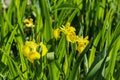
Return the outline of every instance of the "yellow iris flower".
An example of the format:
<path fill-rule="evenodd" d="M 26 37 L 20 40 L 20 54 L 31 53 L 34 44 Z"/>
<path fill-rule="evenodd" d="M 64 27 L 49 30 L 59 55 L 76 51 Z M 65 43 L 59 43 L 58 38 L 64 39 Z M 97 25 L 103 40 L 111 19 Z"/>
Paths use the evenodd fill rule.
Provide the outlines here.
<path fill-rule="evenodd" d="M 76 32 L 75 34 L 76 29 L 74 27 L 70 26 L 70 23 L 66 23 L 66 25 L 60 28 L 62 32 L 66 35 L 67 40 L 70 42 L 75 43 L 77 39 Z"/>
<path fill-rule="evenodd" d="M 29 29 L 29 27 L 33 28 L 35 25 L 33 23 L 33 19 L 31 18 L 29 19 L 25 19 L 24 22 L 27 28 L 28 27 Z"/>
<path fill-rule="evenodd" d="M 66 25 L 61 27 L 54 30 L 54 38 L 57 40 L 59 38 L 60 32 L 63 32 L 66 36 L 67 41 L 72 42 L 70 43 L 75 43 L 77 39 L 76 32 L 75 34 L 76 29 L 74 27 L 70 26 L 70 23 L 68 22 L 67 21 Z"/>
<path fill-rule="evenodd" d="M 63 32 L 66 36 L 67 41 L 71 42 L 72 43 L 77 43 L 78 45 L 77 46 L 77 50 L 79 53 L 83 53 L 82 52 L 85 48 L 89 42 L 88 37 L 88 36 L 84 38 L 82 37 L 78 37 L 75 32 L 76 30 L 73 26 L 72 27 L 68 21 L 65 26 L 63 24 L 62 27 L 58 28 L 54 30 L 54 36 L 56 40 L 59 38 L 60 32 Z"/>
<path fill-rule="evenodd" d="M 46 55 L 47 51 L 48 51 L 45 45 L 41 43 L 40 44 L 39 46 L 37 43 L 35 43 L 34 39 L 33 41 L 26 41 L 24 47 L 23 45 L 23 50 L 22 48 L 24 56 L 26 56 L 30 62 L 34 63 L 34 60 L 39 59 L 40 59 L 40 53 L 37 52 L 37 49 L 40 45 L 42 48 L 42 56 Z"/>
<path fill-rule="evenodd" d="M 67 35 L 68 34 L 76 31 L 77 30 L 73 27 L 69 25 L 71 24 L 68 22 L 68 24 L 67 22 L 65 26 L 60 27 L 61 31 Z"/>

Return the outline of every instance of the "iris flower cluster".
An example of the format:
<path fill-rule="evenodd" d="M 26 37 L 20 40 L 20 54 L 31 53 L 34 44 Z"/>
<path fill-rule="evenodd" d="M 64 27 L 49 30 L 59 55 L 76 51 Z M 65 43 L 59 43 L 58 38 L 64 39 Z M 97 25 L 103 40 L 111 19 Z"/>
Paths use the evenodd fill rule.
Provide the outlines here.
<path fill-rule="evenodd" d="M 67 41 L 73 43 L 77 43 L 77 50 L 80 54 L 82 52 L 89 42 L 88 37 L 88 36 L 84 38 L 81 36 L 80 37 L 76 35 L 75 31 L 77 30 L 72 26 L 71 26 L 69 22 L 67 23 L 66 23 L 65 27 L 63 24 L 62 27 L 58 28 L 54 30 L 54 37 L 57 41 L 60 36 L 60 32 L 64 33 L 66 36 Z"/>
<path fill-rule="evenodd" d="M 39 59 L 47 54 L 48 50 L 46 46 L 41 42 L 37 44 L 35 41 L 35 40 L 31 41 L 26 41 L 24 47 L 23 45 L 22 51 L 24 55 L 25 56 L 26 56 L 29 61 L 33 63 L 34 63 L 35 60 Z M 29 28 L 33 28 L 34 27 L 33 20 L 31 17 L 30 19 L 26 19 L 24 20 L 25 26 Z M 39 52 L 40 50 L 40 46 L 42 49 L 42 53 L 41 56 Z M 39 51 L 38 52 L 38 50 L 39 50 Z"/>

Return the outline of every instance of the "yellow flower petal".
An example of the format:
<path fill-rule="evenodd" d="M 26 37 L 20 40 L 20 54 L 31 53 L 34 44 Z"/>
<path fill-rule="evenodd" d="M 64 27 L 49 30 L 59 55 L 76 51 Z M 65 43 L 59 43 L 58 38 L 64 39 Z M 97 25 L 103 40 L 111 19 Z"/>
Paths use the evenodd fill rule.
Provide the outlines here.
<path fill-rule="evenodd" d="M 81 52 L 82 54 L 82 50 L 83 51 L 85 47 L 78 47 L 77 49 L 80 55 Z"/>
<path fill-rule="evenodd" d="M 40 54 L 37 52 L 32 52 L 28 57 L 29 61 L 33 63 L 35 61 L 33 60 L 40 59 Z"/>
<path fill-rule="evenodd" d="M 78 44 L 77 49 L 79 53 L 83 53 L 82 52 L 85 48 L 89 42 L 88 37 L 89 36 L 85 37 L 84 39 L 81 37 L 80 36 L 77 40 Z"/>
<path fill-rule="evenodd" d="M 89 43 L 88 36 L 84 38 L 84 43 L 87 45 Z"/>
<path fill-rule="evenodd" d="M 59 38 L 60 34 L 60 29 L 58 28 L 54 30 L 54 38 L 57 40 Z"/>
<path fill-rule="evenodd" d="M 29 23 L 29 21 L 30 20 L 26 19 L 22 22 L 27 23 Z"/>
<path fill-rule="evenodd" d="M 77 39 L 77 37 L 75 33 L 74 32 L 72 33 L 68 33 L 66 36 L 67 40 L 70 42 L 75 43 Z"/>
<path fill-rule="evenodd" d="M 28 56 L 30 52 L 30 48 L 29 47 L 25 45 L 24 47 L 23 45 L 23 54 L 27 57 Z"/>
<path fill-rule="evenodd" d="M 46 46 L 41 42 L 40 45 L 42 48 L 42 56 L 45 56 L 47 54 L 48 50 Z"/>
<path fill-rule="evenodd" d="M 68 27 L 70 27 L 70 23 L 68 21 L 65 26 Z"/>

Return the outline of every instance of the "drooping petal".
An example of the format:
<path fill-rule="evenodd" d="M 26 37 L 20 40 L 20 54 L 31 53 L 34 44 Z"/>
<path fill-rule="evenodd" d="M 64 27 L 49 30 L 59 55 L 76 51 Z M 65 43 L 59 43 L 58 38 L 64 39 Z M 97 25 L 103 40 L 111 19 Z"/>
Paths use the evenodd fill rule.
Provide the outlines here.
<path fill-rule="evenodd" d="M 26 57 L 29 56 L 30 52 L 30 48 L 29 47 L 25 45 L 25 47 L 24 45 L 22 51 L 23 49 L 23 53 Z"/>
<path fill-rule="evenodd" d="M 34 60 L 39 59 L 40 59 L 40 55 L 37 51 L 35 52 L 31 52 L 31 53 L 28 58 L 30 62 L 32 62 L 33 64 Z"/>
<path fill-rule="evenodd" d="M 60 34 L 60 29 L 58 28 L 54 30 L 54 38 L 57 40 L 59 38 Z"/>

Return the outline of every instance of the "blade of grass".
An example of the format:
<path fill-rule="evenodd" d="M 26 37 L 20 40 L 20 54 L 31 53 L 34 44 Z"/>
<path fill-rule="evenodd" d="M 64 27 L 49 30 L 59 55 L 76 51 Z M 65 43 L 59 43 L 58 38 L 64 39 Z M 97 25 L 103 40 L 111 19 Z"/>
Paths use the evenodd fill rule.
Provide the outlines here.
<path fill-rule="evenodd" d="M 90 54 L 89 59 L 89 69 L 92 64 L 94 60 L 95 56 L 96 48 L 100 39 L 101 35 L 101 32 L 99 32 L 94 41 L 93 44 Z"/>
<path fill-rule="evenodd" d="M 98 72 L 100 68 L 102 63 L 103 63 L 106 53 L 105 55 L 105 51 L 106 52 L 104 48 L 103 51 L 97 55 L 93 63 L 90 68 L 88 73 L 87 74 L 86 79 L 85 77 L 86 80 L 93 79 L 95 76 L 97 72 L 97 70 Z"/>
<path fill-rule="evenodd" d="M 111 60 L 110 58 L 109 65 L 108 66 L 106 76 L 107 74 L 106 78 L 107 80 L 112 79 L 113 75 L 113 73 L 115 65 L 117 53 L 119 49 L 120 46 L 115 44 L 120 44 L 120 35 L 115 42 L 114 44 L 114 48 L 113 46 L 110 52 L 110 55 L 109 53 Z"/>

